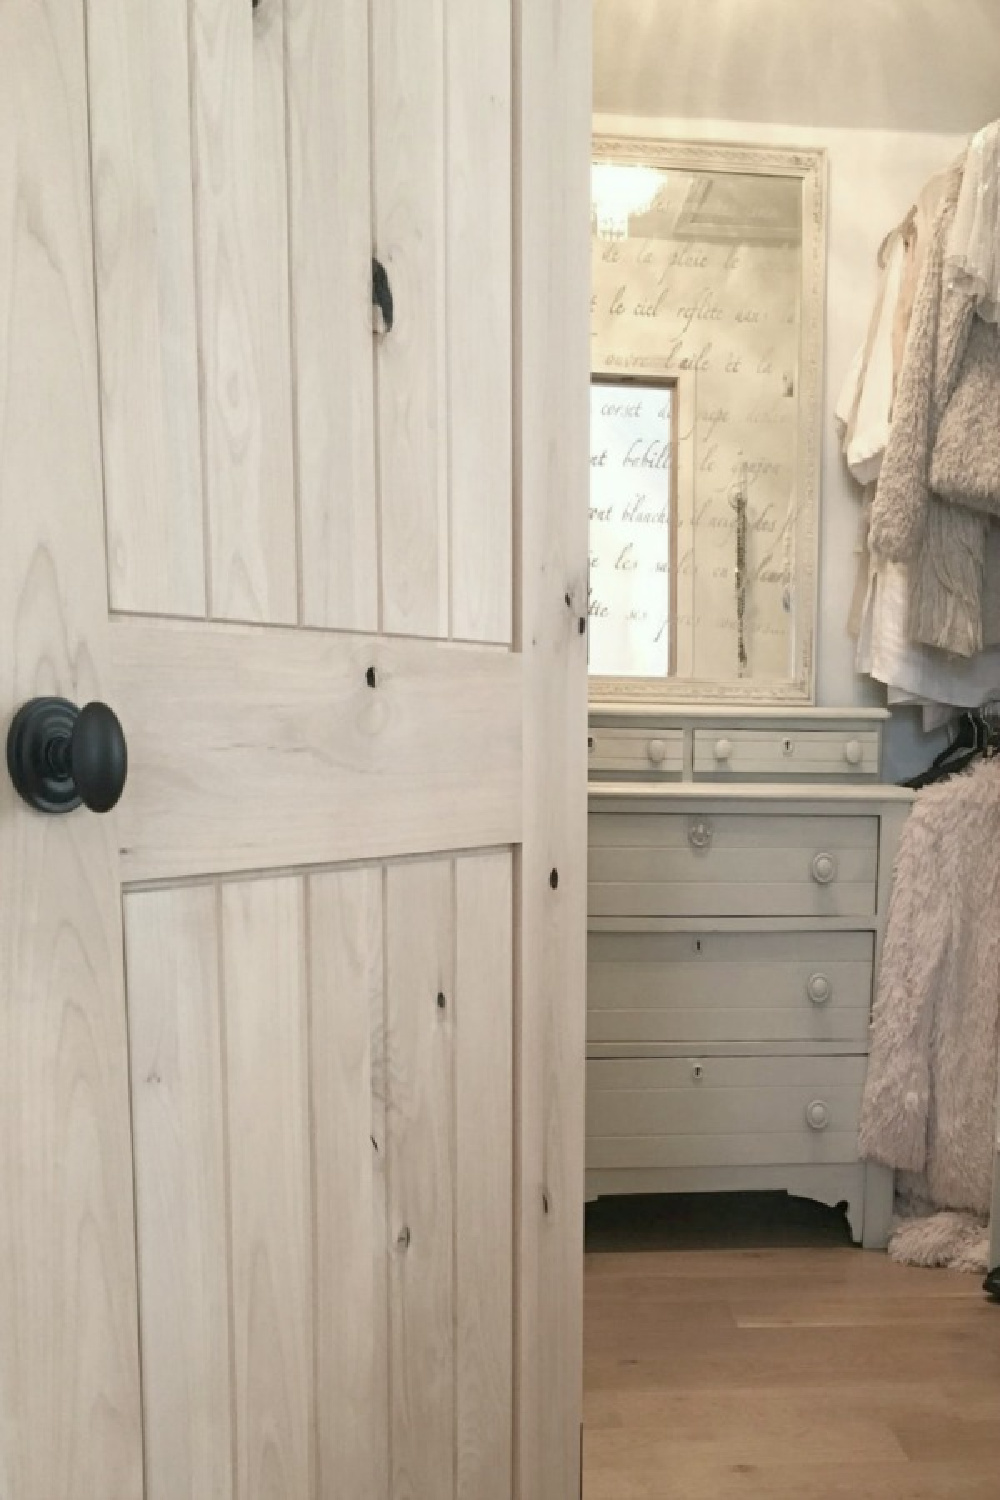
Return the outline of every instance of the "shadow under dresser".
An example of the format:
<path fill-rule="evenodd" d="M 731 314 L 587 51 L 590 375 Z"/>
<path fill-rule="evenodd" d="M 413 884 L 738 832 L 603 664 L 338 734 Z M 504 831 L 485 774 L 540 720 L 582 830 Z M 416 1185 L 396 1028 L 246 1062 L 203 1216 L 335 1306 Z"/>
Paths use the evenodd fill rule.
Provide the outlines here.
<path fill-rule="evenodd" d="M 895 853 L 913 793 L 880 782 L 883 711 L 657 709 L 592 709 L 589 736 L 587 1194 L 782 1190 L 846 1208 L 854 1238 L 873 1248 L 886 1244 L 892 1208 L 893 1173 L 858 1159 L 857 1141 L 874 983 L 884 933 Z"/>

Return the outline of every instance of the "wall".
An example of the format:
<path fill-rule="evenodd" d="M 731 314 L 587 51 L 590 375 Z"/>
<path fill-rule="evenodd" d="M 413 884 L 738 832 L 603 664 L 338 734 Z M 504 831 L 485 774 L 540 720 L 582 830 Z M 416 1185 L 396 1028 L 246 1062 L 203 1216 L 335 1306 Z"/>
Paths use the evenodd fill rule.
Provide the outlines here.
<path fill-rule="evenodd" d="M 830 174 L 824 435 L 821 507 L 817 694 L 820 705 L 880 703 L 881 688 L 853 672 L 854 644 L 846 631 L 846 614 L 853 584 L 858 495 L 838 452 L 831 411 L 872 306 L 876 248 L 928 177 L 959 154 L 970 132 L 1000 112 L 1000 21 L 995 0 L 844 0 L 835 7 L 822 0 L 595 0 L 595 131 L 825 147 Z M 900 778 L 927 764 L 940 741 L 923 735 L 916 714 L 896 711 L 887 740 L 887 775 Z"/>

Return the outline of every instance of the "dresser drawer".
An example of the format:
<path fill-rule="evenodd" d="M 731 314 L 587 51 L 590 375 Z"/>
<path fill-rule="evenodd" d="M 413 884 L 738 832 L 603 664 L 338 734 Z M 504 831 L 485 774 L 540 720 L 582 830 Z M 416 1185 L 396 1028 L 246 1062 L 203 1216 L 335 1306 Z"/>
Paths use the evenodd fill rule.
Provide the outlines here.
<path fill-rule="evenodd" d="M 684 731 L 677 729 L 593 728 L 588 735 L 588 772 L 641 773 L 648 777 L 673 775 L 679 778 L 683 771 L 684 747 Z"/>
<path fill-rule="evenodd" d="M 588 1043 L 718 1043 L 803 1041 L 848 1044 L 865 1050 L 870 1016 L 874 946 L 873 933 L 821 932 L 783 933 L 722 933 L 590 932 L 588 939 Z"/>
<path fill-rule="evenodd" d="M 875 778 L 879 774 L 880 736 L 878 731 L 789 730 L 763 728 L 698 730 L 694 734 L 694 770 L 696 775 L 715 774 L 741 778 L 761 776 L 795 779 L 802 777 L 821 779 L 864 776 Z"/>
<path fill-rule="evenodd" d="M 861 816 L 768 816 L 764 813 L 701 815 L 693 803 L 690 812 L 592 813 L 589 819 L 589 911 L 592 916 L 624 917 L 677 916 L 815 916 L 869 917 L 876 911 L 878 818 Z"/>
<path fill-rule="evenodd" d="M 587 1169 L 703 1167 L 856 1162 L 858 1158 L 858 1126 L 867 1059 L 861 1057 L 798 1057 L 596 1060 L 587 1064 Z"/>

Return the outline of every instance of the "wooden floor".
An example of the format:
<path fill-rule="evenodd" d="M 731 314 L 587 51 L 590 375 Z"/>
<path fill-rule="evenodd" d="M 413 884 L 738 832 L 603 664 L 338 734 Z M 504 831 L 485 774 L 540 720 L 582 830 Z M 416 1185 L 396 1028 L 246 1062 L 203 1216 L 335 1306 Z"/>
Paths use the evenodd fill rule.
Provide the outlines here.
<path fill-rule="evenodd" d="M 585 1500 L 1000 1500 L 1000 1307 L 984 1298 L 978 1277 L 905 1268 L 850 1246 L 842 1219 L 810 1205 L 792 1205 L 790 1218 L 766 1203 L 750 1218 L 738 1199 L 715 1205 L 664 1199 L 602 1202 L 589 1210 L 585 1313 Z"/>

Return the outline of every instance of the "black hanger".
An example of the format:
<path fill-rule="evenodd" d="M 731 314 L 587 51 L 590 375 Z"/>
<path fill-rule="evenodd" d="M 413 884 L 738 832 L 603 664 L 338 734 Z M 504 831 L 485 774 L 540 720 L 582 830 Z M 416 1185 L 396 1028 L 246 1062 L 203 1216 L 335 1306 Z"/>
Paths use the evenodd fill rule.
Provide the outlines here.
<path fill-rule="evenodd" d="M 938 754 L 928 769 L 904 783 L 907 787 L 916 790 L 943 780 L 964 770 L 978 758 L 994 746 L 995 733 L 983 715 L 974 711 L 964 711 L 961 716 L 955 736 L 946 748 Z"/>

